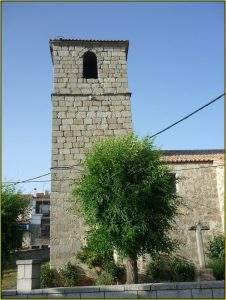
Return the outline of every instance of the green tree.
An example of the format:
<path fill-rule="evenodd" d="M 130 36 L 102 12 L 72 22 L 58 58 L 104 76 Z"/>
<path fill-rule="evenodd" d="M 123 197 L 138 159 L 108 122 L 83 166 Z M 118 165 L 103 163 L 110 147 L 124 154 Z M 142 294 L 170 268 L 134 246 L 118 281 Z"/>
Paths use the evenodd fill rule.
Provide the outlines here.
<path fill-rule="evenodd" d="M 155 148 L 151 139 L 148 138 L 140 139 L 132 134 L 129 135 L 121 137 L 108 139 L 96 144 L 90 154 L 86 157 L 84 166 L 85 168 L 84 174 L 79 184 L 74 190 L 74 198 L 76 203 L 76 207 L 80 207 L 83 215 L 87 223 L 93 230 L 97 229 L 101 232 L 105 232 L 105 236 L 106 242 L 111 244 L 118 252 L 121 256 L 127 258 L 126 268 L 127 272 L 127 283 L 133 283 L 138 281 L 137 258 L 144 253 L 154 254 L 160 252 L 169 252 L 174 248 L 175 244 L 169 235 L 169 231 L 173 226 L 173 221 L 176 214 L 179 201 L 175 193 L 175 183 L 169 169 L 160 159 L 160 151 Z"/>
<path fill-rule="evenodd" d="M 18 226 L 19 217 L 22 217 L 26 213 L 27 205 L 28 207 L 28 202 L 20 192 L 15 189 L 13 185 L 3 185 L 1 188 L 1 231 L 2 247 L 1 251 L 2 267 L 4 268 L 6 262 L 15 249 L 19 249 L 21 247 L 23 230 Z"/>

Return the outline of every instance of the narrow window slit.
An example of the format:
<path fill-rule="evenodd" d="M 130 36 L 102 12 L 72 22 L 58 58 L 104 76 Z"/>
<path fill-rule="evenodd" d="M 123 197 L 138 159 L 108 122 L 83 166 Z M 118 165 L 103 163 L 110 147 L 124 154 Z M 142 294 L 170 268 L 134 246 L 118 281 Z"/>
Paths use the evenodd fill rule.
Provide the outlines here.
<path fill-rule="evenodd" d="M 90 51 L 88 51 L 84 53 L 83 58 L 83 78 L 89 79 L 91 78 L 95 79 L 98 78 L 97 69 L 97 59 L 96 55 L 92 52 Z"/>

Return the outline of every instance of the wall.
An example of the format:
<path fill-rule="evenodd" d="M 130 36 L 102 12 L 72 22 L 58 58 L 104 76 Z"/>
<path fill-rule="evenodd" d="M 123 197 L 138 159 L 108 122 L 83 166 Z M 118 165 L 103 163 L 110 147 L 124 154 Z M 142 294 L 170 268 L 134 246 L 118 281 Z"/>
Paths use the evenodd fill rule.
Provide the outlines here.
<path fill-rule="evenodd" d="M 32 297 L 53 298 L 64 298 L 68 297 L 73 298 L 140 298 L 160 298 L 158 299 L 167 298 L 191 298 L 195 299 L 200 298 L 220 298 L 224 299 L 224 281 L 207 281 L 205 282 L 184 282 L 141 284 L 127 285 L 105 286 L 95 286 L 63 288 L 55 288 L 32 290 L 31 292 L 23 293 L 18 293 L 15 291 L 3 291 L 3 298 L 18 297 L 23 297 L 28 298 Z"/>
<path fill-rule="evenodd" d="M 189 231 L 189 227 L 200 221 L 205 224 L 209 225 L 210 230 L 206 231 L 202 231 L 205 248 L 210 237 L 217 233 L 222 232 L 223 227 L 218 195 L 217 173 L 216 169 L 211 162 L 205 162 L 199 163 L 179 163 L 171 164 L 171 167 L 174 171 L 179 179 L 177 186 L 177 192 L 182 198 L 182 203 L 179 211 L 180 215 L 176 220 L 175 230 L 172 234 L 179 239 L 182 246 L 179 253 L 192 260 L 198 265 L 197 247 L 196 244 L 195 231 Z M 223 183 L 223 176 L 222 179 L 222 185 Z"/>
<path fill-rule="evenodd" d="M 217 186 L 218 193 L 219 205 L 220 211 L 222 223 L 222 228 L 224 232 L 224 221 L 225 223 L 224 216 L 224 167 L 222 166 L 218 166 L 217 168 L 216 166 L 216 170 Z M 224 163 L 221 160 L 220 162 L 216 161 L 215 164 L 215 165 L 219 165 Z"/>

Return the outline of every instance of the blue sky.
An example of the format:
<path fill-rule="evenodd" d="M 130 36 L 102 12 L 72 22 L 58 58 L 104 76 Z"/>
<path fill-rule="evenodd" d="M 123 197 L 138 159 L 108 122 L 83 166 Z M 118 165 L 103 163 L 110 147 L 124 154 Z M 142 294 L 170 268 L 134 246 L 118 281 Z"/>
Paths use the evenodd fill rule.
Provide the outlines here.
<path fill-rule="evenodd" d="M 128 59 L 128 75 L 132 106 L 133 128 L 139 136 L 151 135 L 222 93 L 224 88 L 223 50 L 223 3 L 33 3 L 4 3 L 3 8 L 3 167 L 3 180 L 12 181 L 25 179 L 49 172 L 51 165 L 51 114 L 52 68 L 48 43 L 48 39 L 59 36 L 87 39 L 128 39 L 130 43 Z M 223 101 L 222 99 L 194 116 L 155 138 L 155 144 L 162 149 L 197 149 L 224 148 L 223 133 Z M 31 192 L 35 186 L 40 192 L 50 187 L 49 183 L 30 183 L 17 186 L 24 192 Z"/>

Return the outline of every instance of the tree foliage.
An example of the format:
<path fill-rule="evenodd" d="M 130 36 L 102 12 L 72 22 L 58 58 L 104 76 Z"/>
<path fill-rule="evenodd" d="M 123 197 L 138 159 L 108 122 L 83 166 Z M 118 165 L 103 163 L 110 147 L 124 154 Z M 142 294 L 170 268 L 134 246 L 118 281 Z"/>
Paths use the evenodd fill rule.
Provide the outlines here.
<path fill-rule="evenodd" d="M 80 183 L 74 190 L 75 200 L 80 204 L 81 210 L 86 221 L 93 230 L 97 229 L 105 233 L 105 238 L 122 256 L 137 260 L 138 256 L 145 253 L 155 253 L 161 251 L 167 252 L 172 250 L 174 244 L 168 234 L 173 225 L 173 220 L 177 210 L 178 203 L 178 199 L 175 193 L 175 188 L 173 179 L 169 169 L 160 159 L 160 153 L 154 146 L 152 142 L 149 138 L 140 139 L 131 134 L 130 135 L 116 138 L 107 139 L 95 145 L 91 153 L 86 157 L 85 164 L 85 171 Z"/>
<path fill-rule="evenodd" d="M 107 233 L 100 229 L 102 228 L 100 228 L 93 230 L 89 230 L 87 233 L 86 245 L 82 247 L 81 251 L 77 254 L 77 258 L 82 262 L 88 265 L 88 267 L 93 268 L 107 269 L 109 264 L 110 266 L 113 262 L 114 264 L 113 255 L 113 247 L 106 234 Z"/>
<path fill-rule="evenodd" d="M 1 257 L 3 266 L 10 256 L 13 251 L 21 247 L 23 230 L 18 226 L 19 217 L 23 216 L 25 214 L 28 204 L 28 200 L 24 199 L 23 195 L 12 186 L 4 185 L 1 189 L 1 236 L 2 242 Z"/>

